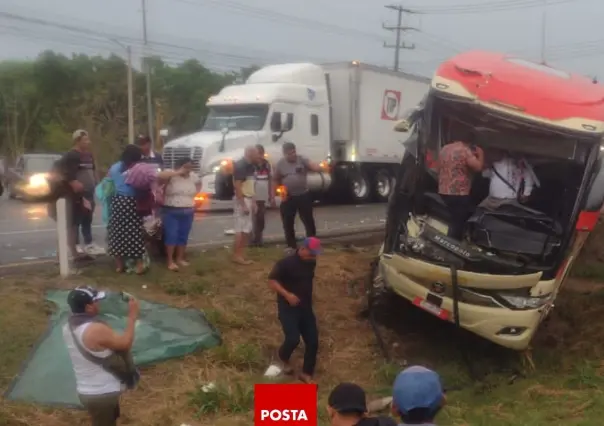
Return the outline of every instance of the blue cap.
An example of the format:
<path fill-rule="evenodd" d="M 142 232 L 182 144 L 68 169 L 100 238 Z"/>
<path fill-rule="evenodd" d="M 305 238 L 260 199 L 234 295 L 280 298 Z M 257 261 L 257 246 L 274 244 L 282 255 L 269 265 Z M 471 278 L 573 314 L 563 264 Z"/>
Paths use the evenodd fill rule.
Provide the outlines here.
<path fill-rule="evenodd" d="M 431 370 L 421 366 L 411 366 L 399 373 L 395 380 L 393 388 L 393 402 L 397 409 L 402 413 L 407 413 L 412 410 L 421 408 L 425 409 L 436 410 L 439 406 L 443 397 L 443 388 L 438 374 Z"/>

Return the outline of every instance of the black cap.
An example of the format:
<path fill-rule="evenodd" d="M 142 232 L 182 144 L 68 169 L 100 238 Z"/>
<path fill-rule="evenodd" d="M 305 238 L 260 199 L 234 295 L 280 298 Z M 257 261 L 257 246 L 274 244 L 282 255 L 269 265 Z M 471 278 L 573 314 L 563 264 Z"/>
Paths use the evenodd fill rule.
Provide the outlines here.
<path fill-rule="evenodd" d="M 330 394 L 328 400 L 328 405 L 336 411 L 343 414 L 350 413 L 348 414 L 357 413 L 362 414 L 367 411 L 366 400 L 366 395 L 364 390 L 360 386 L 353 383 L 341 383 L 334 388 Z"/>
<path fill-rule="evenodd" d="M 106 293 L 95 289 L 91 287 L 87 286 L 81 286 L 74 289 L 68 294 L 67 301 L 73 313 L 84 313 L 87 306 L 106 297 Z"/>

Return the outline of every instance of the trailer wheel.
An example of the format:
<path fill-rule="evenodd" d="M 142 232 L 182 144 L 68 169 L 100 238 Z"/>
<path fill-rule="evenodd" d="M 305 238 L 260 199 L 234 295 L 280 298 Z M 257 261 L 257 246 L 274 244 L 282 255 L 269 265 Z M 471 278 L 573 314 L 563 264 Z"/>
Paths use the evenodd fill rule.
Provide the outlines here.
<path fill-rule="evenodd" d="M 376 200 L 380 202 L 387 202 L 392 192 L 394 181 L 391 175 L 388 170 L 384 169 L 380 169 L 376 174 L 374 181 L 374 192 Z"/>
<path fill-rule="evenodd" d="M 349 178 L 350 192 L 351 200 L 355 203 L 364 203 L 368 201 L 371 195 L 371 187 L 370 182 L 366 174 L 363 171 L 359 170 L 350 174 Z"/>

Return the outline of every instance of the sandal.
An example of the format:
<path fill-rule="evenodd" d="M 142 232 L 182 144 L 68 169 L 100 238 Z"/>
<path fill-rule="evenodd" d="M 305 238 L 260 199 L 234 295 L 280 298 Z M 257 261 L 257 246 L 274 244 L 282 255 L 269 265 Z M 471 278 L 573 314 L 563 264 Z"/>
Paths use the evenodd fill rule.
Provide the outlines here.
<path fill-rule="evenodd" d="M 167 269 L 174 272 L 178 272 L 179 271 L 179 267 L 175 264 L 172 264 L 168 265 Z"/>

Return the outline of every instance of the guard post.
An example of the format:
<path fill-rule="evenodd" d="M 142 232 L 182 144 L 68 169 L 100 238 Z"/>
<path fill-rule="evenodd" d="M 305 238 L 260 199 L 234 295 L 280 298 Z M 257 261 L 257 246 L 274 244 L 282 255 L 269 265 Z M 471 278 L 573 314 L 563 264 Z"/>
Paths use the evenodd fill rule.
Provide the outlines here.
<path fill-rule="evenodd" d="M 69 259 L 70 253 L 69 254 L 68 233 L 68 225 L 67 202 L 65 198 L 59 198 L 56 202 L 56 213 L 57 217 L 56 220 L 57 228 L 58 254 L 60 275 L 63 277 L 69 276 L 71 271 Z"/>

